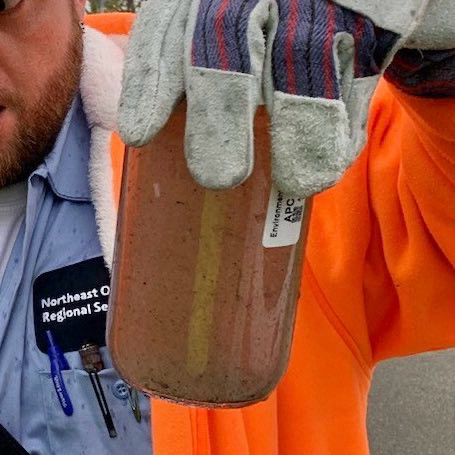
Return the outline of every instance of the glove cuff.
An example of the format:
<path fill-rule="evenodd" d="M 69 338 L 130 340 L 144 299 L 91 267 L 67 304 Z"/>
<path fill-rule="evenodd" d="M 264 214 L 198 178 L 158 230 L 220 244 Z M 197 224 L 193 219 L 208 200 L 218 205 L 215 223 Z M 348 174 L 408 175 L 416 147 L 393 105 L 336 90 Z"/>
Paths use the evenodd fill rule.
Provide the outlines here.
<path fill-rule="evenodd" d="M 444 51 L 440 51 L 405 49 L 401 49 L 397 54 L 385 74 L 385 79 L 407 94 L 416 96 L 433 97 L 455 97 L 455 49 Z"/>

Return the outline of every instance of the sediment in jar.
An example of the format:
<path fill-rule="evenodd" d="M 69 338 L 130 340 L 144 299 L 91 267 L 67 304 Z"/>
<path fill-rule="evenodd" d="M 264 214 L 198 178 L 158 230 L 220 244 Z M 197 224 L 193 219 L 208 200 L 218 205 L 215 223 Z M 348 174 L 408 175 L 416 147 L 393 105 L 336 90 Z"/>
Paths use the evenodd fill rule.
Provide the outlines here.
<path fill-rule="evenodd" d="M 168 124 L 149 147 L 129 151 L 126 161 L 113 279 L 110 314 L 109 343 L 116 367 L 130 383 L 151 394 L 188 402 L 219 404 L 252 403 L 266 398 L 277 384 L 287 364 L 293 325 L 300 270 L 301 245 L 268 249 L 261 245 L 270 190 L 270 161 L 266 114 L 260 114 L 256 123 L 256 162 L 253 174 L 246 183 L 233 190 L 218 192 L 204 190 L 192 180 L 185 165 L 182 142 L 185 117 L 184 108 L 180 107 Z"/>

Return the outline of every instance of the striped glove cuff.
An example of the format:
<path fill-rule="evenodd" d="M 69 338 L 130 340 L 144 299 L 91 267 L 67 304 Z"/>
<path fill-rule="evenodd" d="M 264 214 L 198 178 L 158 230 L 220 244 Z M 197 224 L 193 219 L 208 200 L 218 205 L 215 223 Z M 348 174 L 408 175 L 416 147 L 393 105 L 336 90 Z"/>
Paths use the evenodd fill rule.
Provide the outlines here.
<path fill-rule="evenodd" d="M 396 55 L 392 63 L 388 68 L 385 74 L 385 78 L 390 82 L 406 93 L 416 96 L 438 98 L 455 96 L 455 49 L 447 50 L 426 50 L 402 49 Z"/>

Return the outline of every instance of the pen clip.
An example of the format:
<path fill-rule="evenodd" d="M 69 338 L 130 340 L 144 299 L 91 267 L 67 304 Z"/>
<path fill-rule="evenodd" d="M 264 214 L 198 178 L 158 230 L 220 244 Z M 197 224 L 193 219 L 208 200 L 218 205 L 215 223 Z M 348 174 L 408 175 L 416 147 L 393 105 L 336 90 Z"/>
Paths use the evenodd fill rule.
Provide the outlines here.
<path fill-rule="evenodd" d="M 46 334 L 48 345 L 48 354 L 50 358 L 56 362 L 61 370 L 69 370 L 70 368 L 69 364 L 63 353 L 54 338 L 51 331 L 47 329 Z"/>
<path fill-rule="evenodd" d="M 62 352 L 58 346 L 50 331 L 46 331 L 46 335 L 48 344 L 48 354 L 50 361 L 52 379 L 56 393 L 61 406 L 64 412 L 67 416 L 71 416 L 73 413 L 73 406 L 65 385 L 62 374 L 62 370 L 69 370 L 70 368 L 68 363 Z"/>
<path fill-rule="evenodd" d="M 117 437 L 117 433 L 113 421 L 99 377 L 98 372 L 102 370 L 104 366 L 99 347 L 95 344 L 89 343 L 85 343 L 79 351 L 83 367 L 88 374 L 103 417 L 110 437 L 113 438 Z"/>

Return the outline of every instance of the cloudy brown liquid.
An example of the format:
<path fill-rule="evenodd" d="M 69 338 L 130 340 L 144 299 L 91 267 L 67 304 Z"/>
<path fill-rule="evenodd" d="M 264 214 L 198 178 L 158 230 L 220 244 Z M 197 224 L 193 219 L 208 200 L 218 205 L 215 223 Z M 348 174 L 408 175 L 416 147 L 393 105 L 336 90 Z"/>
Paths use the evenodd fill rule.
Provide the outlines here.
<path fill-rule="evenodd" d="M 186 168 L 183 150 L 185 108 L 182 104 L 162 131 L 148 147 L 127 152 L 113 275 L 108 341 L 116 368 L 132 385 L 151 395 L 180 402 L 210 406 L 231 407 L 241 406 L 265 399 L 277 385 L 287 367 L 300 279 L 303 238 L 296 246 L 266 249 L 261 245 L 270 191 L 270 150 L 267 115 L 261 110 L 256 119 L 256 162 L 253 174 L 246 183 L 233 190 L 218 192 L 206 190 L 195 184 Z"/>

